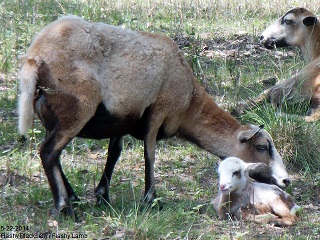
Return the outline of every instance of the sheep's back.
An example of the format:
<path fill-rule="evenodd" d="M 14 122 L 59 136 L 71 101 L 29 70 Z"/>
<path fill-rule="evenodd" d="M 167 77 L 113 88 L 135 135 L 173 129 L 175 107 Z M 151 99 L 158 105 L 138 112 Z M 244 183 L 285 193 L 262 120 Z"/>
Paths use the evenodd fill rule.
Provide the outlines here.
<path fill-rule="evenodd" d="M 37 58 L 46 63 L 50 73 L 50 88 L 57 89 L 62 87 L 71 94 L 77 94 L 77 87 L 87 81 L 96 81 L 100 87 L 101 98 L 108 111 L 117 116 L 123 116 L 128 115 L 140 117 L 147 107 L 154 105 L 166 105 L 167 113 L 175 113 L 187 109 L 193 90 L 194 78 L 192 72 L 175 43 L 167 37 L 155 34 L 137 32 L 101 23 L 89 23 L 78 17 L 68 16 L 55 21 L 43 29 L 35 39 L 26 54 L 28 58 Z"/>

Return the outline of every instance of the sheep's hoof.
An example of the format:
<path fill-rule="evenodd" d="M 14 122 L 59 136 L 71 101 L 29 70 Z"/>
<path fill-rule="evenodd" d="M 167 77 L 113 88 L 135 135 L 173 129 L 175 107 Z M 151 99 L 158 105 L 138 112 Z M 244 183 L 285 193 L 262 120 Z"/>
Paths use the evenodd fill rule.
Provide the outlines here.
<path fill-rule="evenodd" d="M 21 143 L 25 143 L 27 140 L 26 136 L 22 135 L 18 137 L 17 140 L 17 141 Z"/>
<path fill-rule="evenodd" d="M 96 195 L 97 200 L 96 202 L 98 206 L 104 205 L 106 206 L 110 206 L 110 199 L 108 195 L 104 194 L 105 195 L 97 194 Z"/>
<path fill-rule="evenodd" d="M 310 115 L 312 116 L 306 116 L 305 119 L 306 122 L 314 122 L 318 120 L 318 117 L 314 115 Z"/>
<path fill-rule="evenodd" d="M 54 218 L 59 219 L 68 219 L 70 218 L 76 220 L 76 218 L 73 208 L 69 206 L 66 206 L 59 209 L 56 209 L 52 210 L 51 214 Z"/>
<path fill-rule="evenodd" d="M 71 217 L 73 217 L 75 213 L 74 212 L 73 208 L 70 206 L 71 207 L 66 207 L 59 210 L 60 214 L 62 214 L 62 216 Z"/>
<path fill-rule="evenodd" d="M 80 203 L 79 205 L 80 199 L 75 195 L 71 197 L 70 198 L 68 202 L 69 202 L 69 204 L 64 206 L 61 206 L 57 209 L 56 207 L 51 213 L 51 214 L 54 218 L 61 219 L 72 219 L 76 222 L 79 222 L 80 220 L 79 215 L 81 211 L 80 210 Z"/>
<path fill-rule="evenodd" d="M 146 209 L 146 208 L 154 210 L 158 210 L 158 211 L 162 210 L 165 204 L 165 202 L 164 202 L 162 197 L 158 197 L 160 198 L 156 198 L 151 201 L 144 201 L 142 204 L 142 209 Z"/>
<path fill-rule="evenodd" d="M 96 197 L 97 201 L 97 204 L 98 206 L 103 205 L 109 206 L 110 204 L 109 190 L 108 186 L 108 184 L 106 188 L 104 187 L 99 187 L 99 186 L 95 189 L 94 193 Z"/>
<path fill-rule="evenodd" d="M 255 107 L 255 103 L 253 101 L 249 103 L 250 102 L 240 101 L 242 102 L 238 102 L 238 104 L 236 106 L 229 108 L 229 113 L 230 111 L 231 115 L 237 118 L 238 117 L 240 117 L 245 114 L 246 111 L 250 111 L 253 106 L 253 108 Z"/>
<path fill-rule="evenodd" d="M 165 202 L 164 202 L 162 197 L 161 197 L 154 199 L 151 206 L 153 208 L 151 209 L 162 210 L 165 204 Z"/>

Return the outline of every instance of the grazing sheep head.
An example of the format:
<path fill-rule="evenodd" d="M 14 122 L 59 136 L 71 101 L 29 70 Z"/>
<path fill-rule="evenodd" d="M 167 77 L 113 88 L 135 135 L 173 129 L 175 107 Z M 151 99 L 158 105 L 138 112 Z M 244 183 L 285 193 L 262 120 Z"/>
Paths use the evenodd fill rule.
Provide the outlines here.
<path fill-rule="evenodd" d="M 281 188 L 286 188 L 290 182 L 286 168 L 281 157 L 277 151 L 274 145 L 272 138 L 268 132 L 263 129 L 262 130 L 263 126 L 258 127 L 250 124 L 250 129 L 245 130 L 241 131 L 238 137 L 240 142 L 242 143 L 238 150 L 238 152 L 234 155 L 248 163 L 264 163 L 259 167 L 263 166 L 264 176 L 261 172 L 255 173 L 251 170 L 249 173 L 250 177 L 262 182 L 270 184 L 271 183 L 278 185 Z"/>

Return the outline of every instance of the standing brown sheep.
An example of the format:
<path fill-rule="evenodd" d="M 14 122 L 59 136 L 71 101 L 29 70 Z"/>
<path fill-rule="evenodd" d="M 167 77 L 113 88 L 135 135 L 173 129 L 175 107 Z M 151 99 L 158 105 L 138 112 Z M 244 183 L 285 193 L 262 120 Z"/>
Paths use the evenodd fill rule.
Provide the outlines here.
<path fill-rule="evenodd" d="M 60 19 L 45 27 L 34 40 L 23 59 L 24 63 L 20 74 L 19 125 L 20 134 L 24 135 L 32 124 L 34 94 L 38 88 L 43 96 L 36 99 L 36 110 L 48 133 L 40 149 L 40 157 L 52 191 L 55 207 L 58 211 L 63 210 L 69 214 L 73 213 L 71 202 L 77 197 L 62 170 L 59 158 L 62 150 L 76 136 L 95 138 L 110 138 L 109 153 L 105 170 L 95 193 L 109 201 L 109 185 L 113 168 L 121 152 L 121 137 L 128 134 L 144 141 L 145 171 L 145 201 L 150 203 L 156 196 L 155 189 L 154 168 L 156 140 L 176 135 L 194 143 L 214 154 L 223 158 L 227 156 L 238 156 L 248 162 L 263 162 L 268 165 L 272 173 L 272 181 L 284 188 L 289 182 L 287 172 L 280 156 L 275 148 L 271 137 L 265 130 L 253 125 L 242 125 L 228 113 L 219 108 L 196 80 L 191 69 L 176 45 L 170 38 L 161 35 L 131 31 L 101 23 L 89 23 L 78 17 L 68 16 Z"/>

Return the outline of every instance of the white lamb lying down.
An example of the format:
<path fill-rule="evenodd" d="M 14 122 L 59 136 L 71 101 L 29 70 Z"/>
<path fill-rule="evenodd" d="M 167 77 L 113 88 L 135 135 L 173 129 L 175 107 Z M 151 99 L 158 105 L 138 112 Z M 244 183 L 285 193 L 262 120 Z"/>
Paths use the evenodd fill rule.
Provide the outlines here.
<path fill-rule="evenodd" d="M 290 195 L 275 185 L 271 185 L 254 181 L 249 177 L 248 172 L 253 170 L 256 166 L 261 169 L 261 163 L 246 163 L 240 159 L 235 157 L 229 157 L 222 161 L 218 169 L 219 179 L 219 191 L 217 197 L 213 200 L 214 207 L 218 214 L 220 219 L 227 219 L 230 217 L 235 219 L 252 220 L 258 221 L 258 218 L 265 222 L 273 223 L 279 226 L 286 226 L 294 224 L 298 219 L 296 215 L 296 212 L 299 208 Z"/>

